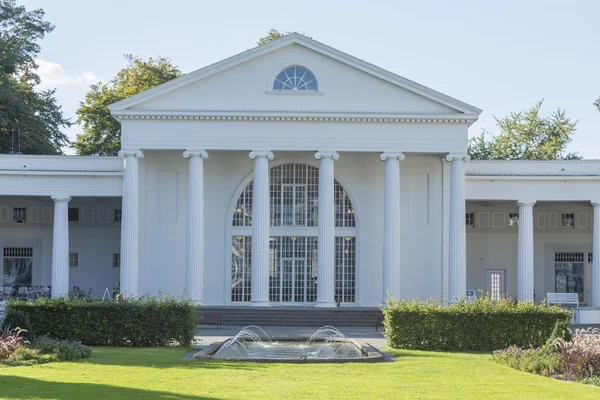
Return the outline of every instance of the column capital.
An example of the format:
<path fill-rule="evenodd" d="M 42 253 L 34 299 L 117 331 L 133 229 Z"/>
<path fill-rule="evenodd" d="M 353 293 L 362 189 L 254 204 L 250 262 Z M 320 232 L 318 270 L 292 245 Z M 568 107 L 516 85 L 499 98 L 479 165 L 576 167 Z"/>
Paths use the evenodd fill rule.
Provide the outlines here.
<path fill-rule="evenodd" d="M 143 158 L 144 157 L 143 152 L 139 149 L 135 149 L 137 150 L 121 150 L 118 152 L 118 156 L 122 158 L 131 157 Z"/>
<path fill-rule="evenodd" d="M 67 196 L 51 196 L 52 200 L 56 203 L 64 202 L 67 203 L 71 200 L 71 197 Z"/>
<path fill-rule="evenodd" d="M 593 207 L 600 207 L 600 199 L 594 199 L 596 200 L 591 200 L 590 202 Z"/>
<path fill-rule="evenodd" d="M 208 154 L 205 150 L 201 149 L 189 149 L 183 152 L 183 157 L 187 159 L 193 157 L 200 157 L 204 159 L 205 159 L 209 158 Z"/>
<path fill-rule="evenodd" d="M 269 160 L 273 160 L 274 156 L 274 155 L 271 151 L 265 150 L 254 150 L 250 152 L 249 157 L 254 160 L 256 158 L 262 157 L 266 157 Z"/>
<path fill-rule="evenodd" d="M 524 200 L 520 200 L 516 202 L 519 207 L 533 207 L 536 203 L 536 201 Z"/>
<path fill-rule="evenodd" d="M 323 158 L 331 158 L 335 161 L 337 161 L 339 158 L 339 153 L 338 153 L 334 151 L 319 151 L 315 153 L 315 157 L 318 161 L 319 160 Z"/>
<path fill-rule="evenodd" d="M 455 160 L 462 160 L 466 162 L 469 162 L 471 158 L 468 154 L 466 154 L 448 153 L 443 159 L 444 161 L 451 162 Z"/>
<path fill-rule="evenodd" d="M 405 154 L 401 152 L 395 153 L 385 153 L 385 152 L 380 154 L 380 158 L 382 161 L 386 161 L 388 159 L 398 159 L 399 161 L 403 161 L 405 158 Z"/>

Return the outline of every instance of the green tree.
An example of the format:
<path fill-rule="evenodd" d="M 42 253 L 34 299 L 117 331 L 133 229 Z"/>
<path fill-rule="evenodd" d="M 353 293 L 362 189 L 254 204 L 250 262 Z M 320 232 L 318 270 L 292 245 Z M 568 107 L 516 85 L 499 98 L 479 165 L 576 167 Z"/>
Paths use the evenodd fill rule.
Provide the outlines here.
<path fill-rule="evenodd" d="M 281 37 L 286 35 L 286 34 L 290 32 L 283 33 L 279 31 L 276 29 L 270 29 L 267 34 L 266 36 L 260 38 L 257 42 L 258 45 L 263 45 Z"/>
<path fill-rule="evenodd" d="M 36 91 L 35 87 L 41 82 L 36 72 L 38 67 L 35 62 L 35 57 L 40 53 L 40 45 L 36 43 L 55 28 L 51 24 L 43 19 L 45 14 L 42 9 L 27 11 L 25 7 L 16 5 L 15 0 L 0 0 L 0 153 L 6 153 L 12 150 L 30 154 L 62 154 L 62 147 L 70 144 L 67 136 L 60 130 L 72 124 L 65 118 L 54 96 L 56 90 Z"/>
<path fill-rule="evenodd" d="M 258 45 L 263 45 L 272 41 L 279 38 L 289 34 L 293 32 L 286 31 L 285 33 L 281 32 L 276 29 L 270 29 L 267 33 L 267 35 L 263 37 L 260 38 L 257 42 Z M 305 32 L 301 34 L 309 38 L 313 38 Z"/>
<path fill-rule="evenodd" d="M 92 85 L 77 111 L 78 118 L 77 122 L 82 125 L 83 133 L 78 134 L 73 146 L 79 155 L 116 155 L 121 145 L 121 124 L 111 116 L 108 105 L 159 85 L 182 75 L 181 71 L 177 67 L 172 65 L 169 58 L 161 57 L 156 59 L 150 58 L 146 61 L 131 55 L 125 55 L 129 65 L 119 71 L 115 77 L 107 83 L 99 82 Z"/>
<path fill-rule="evenodd" d="M 582 158 L 576 153 L 566 153 L 566 147 L 572 140 L 572 136 L 576 130 L 577 121 L 573 122 L 565 115 L 565 110 L 557 109 L 548 117 L 540 116 L 540 109 L 544 101 L 540 101 L 526 111 L 514 112 L 504 118 L 496 120 L 500 133 L 495 135 L 483 130 L 480 135 L 470 139 L 468 151 L 472 159 L 479 160 L 510 160 L 514 159 L 539 160 L 576 159 Z"/>

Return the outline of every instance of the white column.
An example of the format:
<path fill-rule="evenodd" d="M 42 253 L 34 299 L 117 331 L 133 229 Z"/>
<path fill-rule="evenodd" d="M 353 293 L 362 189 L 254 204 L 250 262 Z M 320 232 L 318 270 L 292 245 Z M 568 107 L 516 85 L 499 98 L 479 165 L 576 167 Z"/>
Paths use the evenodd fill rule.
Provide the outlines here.
<path fill-rule="evenodd" d="M 519 207 L 518 234 L 518 271 L 517 294 L 517 300 L 522 301 L 534 301 L 534 248 L 533 225 L 533 209 L 534 201 L 521 201 L 517 203 Z"/>
<path fill-rule="evenodd" d="M 68 211 L 68 204 L 71 197 L 52 197 L 54 204 L 53 244 L 52 253 L 52 263 L 51 292 L 52 298 L 56 298 L 68 295 L 69 291 L 69 234 Z"/>
<path fill-rule="evenodd" d="M 320 160 L 319 175 L 318 200 L 318 248 L 317 271 L 317 299 L 315 307 L 336 307 L 335 296 L 335 221 L 334 198 L 334 162 L 340 158 L 338 152 L 316 152 L 315 159 Z"/>
<path fill-rule="evenodd" d="M 188 169 L 188 211 L 186 257 L 186 280 L 185 293 L 188 299 L 202 305 L 203 298 L 204 252 L 204 192 L 203 165 L 204 159 L 208 158 L 207 152 L 203 150 L 187 150 L 182 155 L 189 160 Z"/>
<path fill-rule="evenodd" d="M 251 298 L 250 305 L 266 307 L 270 306 L 269 297 L 269 265 L 270 213 L 269 160 L 273 160 L 273 153 L 269 151 L 251 151 L 250 158 L 254 160 L 253 198 L 252 207 L 252 230 L 251 285 Z"/>
<path fill-rule="evenodd" d="M 465 213 L 465 184 L 464 163 L 470 158 L 465 155 L 454 155 L 450 154 L 446 156 L 446 160 L 451 163 L 450 180 L 450 204 L 449 227 L 449 285 L 448 300 L 452 301 L 465 295 L 466 289 L 466 236 Z"/>
<path fill-rule="evenodd" d="M 383 254 L 383 283 L 382 300 L 385 304 L 389 292 L 392 297 L 396 299 L 401 299 L 400 287 L 401 283 L 400 273 L 401 261 L 400 241 L 401 233 L 400 176 L 400 161 L 404 160 L 405 156 L 403 153 L 384 153 L 380 155 L 380 159 L 385 162 L 384 206 L 384 231 Z"/>
<path fill-rule="evenodd" d="M 600 201 L 591 203 L 594 209 L 593 232 L 593 254 L 592 271 L 591 294 L 591 307 L 600 307 Z"/>
<path fill-rule="evenodd" d="M 138 159 L 143 157 L 143 153 L 139 150 L 129 151 L 120 150 L 118 155 L 124 160 L 123 167 L 122 219 L 121 228 L 121 241 L 120 292 L 123 296 L 132 297 L 138 296 L 139 241 L 139 182 Z"/>

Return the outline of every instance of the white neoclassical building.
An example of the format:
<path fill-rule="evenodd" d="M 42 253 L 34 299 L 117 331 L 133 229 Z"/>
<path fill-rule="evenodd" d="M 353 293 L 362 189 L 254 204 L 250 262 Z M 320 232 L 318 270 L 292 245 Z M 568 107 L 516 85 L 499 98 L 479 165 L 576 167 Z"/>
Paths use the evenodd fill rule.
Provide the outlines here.
<path fill-rule="evenodd" d="M 548 292 L 578 293 L 589 322 L 600 322 L 600 257 L 593 256 L 600 252 L 600 161 L 511 162 L 470 162 L 467 156 L 467 131 L 481 110 L 303 36 L 292 34 L 239 54 L 112 105 L 111 112 L 122 124 L 122 150 L 118 157 L 0 155 L 0 253 L 3 258 L 0 286 L 51 285 L 52 295 L 63 296 L 75 285 L 95 296 L 118 285 L 126 295 L 158 294 L 185 295 L 208 306 L 227 306 L 374 307 L 381 303 L 388 291 L 397 298 L 453 298 L 471 290 L 490 291 L 494 297 L 506 294 L 516 299 L 542 301 Z"/>

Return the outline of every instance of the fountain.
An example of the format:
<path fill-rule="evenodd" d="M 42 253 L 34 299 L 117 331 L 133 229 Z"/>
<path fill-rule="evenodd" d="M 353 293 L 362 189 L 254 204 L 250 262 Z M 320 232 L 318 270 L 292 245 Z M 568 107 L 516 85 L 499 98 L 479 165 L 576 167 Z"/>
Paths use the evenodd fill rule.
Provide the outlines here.
<path fill-rule="evenodd" d="M 318 329 L 309 337 L 285 337 L 272 338 L 261 328 L 255 325 L 250 325 L 242 329 L 233 337 L 222 342 L 216 342 L 196 353 L 192 358 L 204 360 L 248 361 L 261 362 L 314 363 L 365 362 L 382 361 L 384 356 L 368 344 L 359 344 L 345 335 L 333 326 L 325 326 Z"/>

